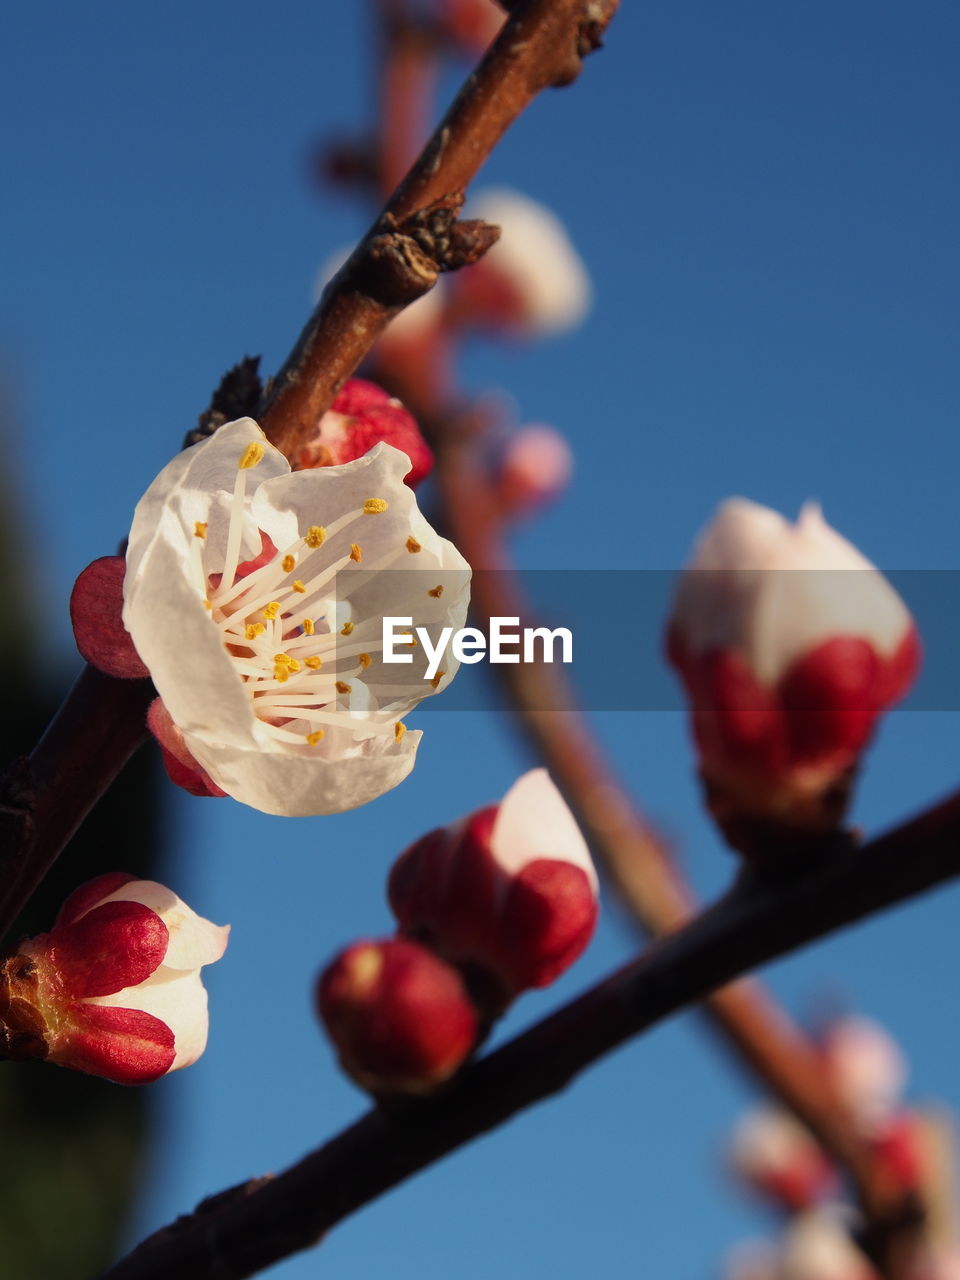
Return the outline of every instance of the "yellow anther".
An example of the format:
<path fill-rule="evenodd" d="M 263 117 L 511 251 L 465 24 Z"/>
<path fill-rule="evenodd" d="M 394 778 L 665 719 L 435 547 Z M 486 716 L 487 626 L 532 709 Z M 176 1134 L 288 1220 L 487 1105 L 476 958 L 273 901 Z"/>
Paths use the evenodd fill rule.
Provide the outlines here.
<path fill-rule="evenodd" d="M 418 553 L 422 550 L 422 546 L 420 542 L 412 536 L 409 536 L 406 541 L 406 548 L 409 553 Z"/>
<path fill-rule="evenodd" d="M 351 544 L 350 559 L 358 563 L 362 561 L 362 551 L 359 545 L 355 543 Z"/>
<path fill-rule="evenodd" d="M 208 526 L 208 522 L 196 521 L 194 532 L 196 537 L 202 539 L 206 537 Z"/>
<path fill-rule="evenodd" d="M 320 669 L 322 665 L 322 659 L 318 656 L 310 656 L 305 661 L 305 666 L 314 670 Z"/>
<path fill-rule="evenodd" d="M 387 501 L 381 498 L 370 498 L 365 501 L 363 505 L 363 514 L 378 514 L 387 510 L 389 505 Z"/>
<path fill-rule="evenodd" d="M 266 605 L 262 612 L 262 616 L 268 620 L 274 620 L 278 618 L 281 606 L 279 602 L 271 602 Z"/>
<path fill-rule="evenodd" d="M 305 593 L 306 588 L 302 580 L 297 579 L 292 582 L 292 590 L 297 593 Z"/>
<path fill-rule="evenodd" d="M 407 731 L 406 727 L 402 721 L 397 721 L 394 727 L 394 737 L 397 742 L 401 741 Z"/>
<path fill-rule="evenodd" d="M 337 681 L 335 687 L 337 692 L 342 695 L 350 693 L 353 687 L 349 683 L 342 681 Z"/>
<path fill-rule="evenodd" d="M 298 673 L 301 669 L 300 663 L 295 659 L 288 659 L 287 666 L 287 670 L 291 673 Z"/>
<path fill-rule="evenodd" d="M 350 621 L 346 621 L 341 629 L 340 634 L 343 636 L 350 636 L 355 628 L 355 624 Z"/>
<path fill-rule="evenodd" d="M 325 730 L 317 730 L 306 735 L 306 740 L 309 745 L 314 746 L 316 745 L 325 737 Z"/>
<path fill-rule="evenodd" d="M 203 602 L 204 608 L 208 611 L 212 611 L 213 606 L 210 600 L 205 598 Z"/>
<path fill-rule="evenodd" d="M 274 670 L 274 677 L 277 682 L 284 683 L 289 679 L 289 673 L 286 667 L 282 665 L 277 665 Z"/>
<path fill-rule="evenodd" d="M 238 469 L 243 470 L 250 469 L 257 466 L 264 457 L 265 450 L 263 444 L 256 442 L 251 442 L 246 448 L 238 463 Z"/>
<path fill-rule="evenodd" d="M 310 526 L 304 539 L 306 545 L 312 549 L 320 548 L 326 539 L 327 534 L 324 526 Z"/>
<path fill-rule="evenodd" d="M 430 679 L 430 683 L 435 690 L 438 688 L 441 681 L 445 675 L 445 671 L 438 671 L 436 675 Z"/>
<path fill-rule="evenodd" d="M 312 619 L 308 618 L 304 618 L 301 624 L 303 634 L 308 635 L 314 635 L 314 623 Z"/>
<path fill-rule="evenodd" d="M 252 641 L 265 632 L 266 628 L 263 624 L 259 623 L 248 624 L 245 629 L 245 638 Z"/>
<path fill-rule="evenodd" d="M 406 642 L 408 647 L 415 647 L 417 644 L 417 638 L 410 632 L 400 632 L 397 634 L 406 637 Z"/>
<path fill-rule="evenodd" d="M 287 573 L 291 572 L 294 568 L 296 564 L 296 558 L 292 555 L 289 554 L 284 556 L 281 563 L 283 571 Z"/>
<path fill-rule="evenodd" d="M 360 653 L 358 656 L 358 662 L 361 669 L 368 669 L 372 664 L 372 656 L 368 653 Z"/>
<path fill-rule="evenodd" d="M 437 585 L 436 587 L 428 591 L 428 595 L 433 598 L 440 598 L 442 595 L 444 590 L 443 585 Z"/>
<path fill-rule="evenodd" d="M 282 652 L 274 655 L 274 663 L 279 665 L 288 666 L 293 660 L 285 653 Z"/>

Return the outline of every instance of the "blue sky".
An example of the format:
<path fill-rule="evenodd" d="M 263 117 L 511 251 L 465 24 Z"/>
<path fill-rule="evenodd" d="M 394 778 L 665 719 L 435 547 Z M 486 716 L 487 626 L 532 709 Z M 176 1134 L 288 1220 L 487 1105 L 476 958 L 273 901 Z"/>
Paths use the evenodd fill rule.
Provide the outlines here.
<path fill-rule="evenodd" d="M 595 311 L 578 332 L 530 349 L 478 346 L 462 362 L 469 388 L 508 390 L 524 419 L 554 422 L 575 448 L 577 477 L 565 499 L 517 539 L 517 557 L 530 568 L 675 568 L 719 500 L 739 493 L 791 513 L 813 496 L 833 523 L 884 568 L 957 568 L 959 182 L 955 162 L 960 11 L 945 0 L 911 8 L 879 2 L 642 6 L 627 2 L 575 88 L 543 96 L 503 143 L 482 178 L 518 187 L 555 208 L 568 224 L 596 283 Z M 25 538 L 47 622 L 42 641 L 52 662 L 74 664 L 65 603 L 75 574 L 124 535 L 135 501 L 192 424 L 223 370 L 248 351 L 275 368 L 300 329 L 320 262 L 363 229 L 369 211 L 310 189 L 304 158 L 316 135 L 359 131 L 373 107 L 366 7 L 287 1 L 269 12 L 247 0 L 84 7 L 41 0 L 6 16 L 7 65 L 0 89 L 5 180 L 0 366 L 17 399 L 24 439 L 8 445 L 24 475 Z M 415 774 L 397 791 L 354 815 L 289 822 L 170 792 L 180 831 L 167 879 L 202 912 L 235 927 L 227 959 L 211 973 L 212 1037 L 202 1062 L 158 1084 L 163 1136 L 132 1235 L 155 1227 L 227 1184 L 286 1164 L 358 1115 L 365 1101 L 337 1072 L 308 1007 L 313 974 L 339 945 L 390 929 L 382 882 L 393 857 L 418 833 L 500 796 L 530 761 L 500 714 L 447 712 L 420 717 L 427 731 Z M 335 1231 L 319 1253 L 287 1261 L 269 1274 L 299 1280 L 319 1274 L 478 1277 L 527 1274 L 710 1275 L 727 1246 L 767 1225 L 723 1180 L 722 1141 L 751 1091 L 689 1015 L 620 1051 L 560 1097 L 446 1161 Z M 957 1103 L 960 1050 L 953 1005 L 958 891 L 951 888 L 774 966 L 766 977 L 798 1015 L 834 991 L 885 1022 L 910 1048 L 913 1096 Z M 598 714 L 595 724 L 638 800 L 676 840 L 685 865 L 704 895 L 720 890 L 734 867 L 701 815 L 684 723 L 678 713 Z M 855 818 L 873 831 L 956 785 L 957 715 L 913 712 L 890 716 L 871 754 Z M 628 958 L 634 942 L 611 902 L 586 957 L 551 992 L 521 999 L 501 1033 L 510 1034 Z"/>

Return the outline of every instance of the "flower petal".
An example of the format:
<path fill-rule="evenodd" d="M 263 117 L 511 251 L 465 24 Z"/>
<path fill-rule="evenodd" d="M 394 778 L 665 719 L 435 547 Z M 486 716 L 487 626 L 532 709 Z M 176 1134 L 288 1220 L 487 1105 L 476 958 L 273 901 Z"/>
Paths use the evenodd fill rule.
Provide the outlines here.
<path fill-rule="evenodd" d="M 175 1070 L 193 1063 L 203 1052 L 206 1045 L 208 1029 L 207 994 L 197 970 L 185 972 L 161 966 L 145 983 L 85 1003 L 89 1006 L 98 1006 L 116 1009 L 140 1010 L 165 1024 L 173 1033 L 175 1044 L 175 1056 L 168 1070 Z"/>
<path fill-rule="evenodd" d="M 594 893 L 598 893 L 598 880 L 586 842 L 569 808 L 545 768 L 530 771 L 521 777 L 508 792 L 501 803 L 491 837 L 491 848 L 498 863 L 508 875 L 515 875 L 530 862 L 539 859 L 557 859 L 571 863 L 585 873 Z"/>

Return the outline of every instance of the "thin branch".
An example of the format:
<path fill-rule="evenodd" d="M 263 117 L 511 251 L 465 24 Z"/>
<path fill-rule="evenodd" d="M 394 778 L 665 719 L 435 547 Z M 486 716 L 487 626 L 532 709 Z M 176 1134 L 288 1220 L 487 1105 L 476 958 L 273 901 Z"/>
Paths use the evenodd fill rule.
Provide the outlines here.
<path fill-rule="evenodd" d="M 387 324 L 402 308 L 432 289 L 440 272 L 476 261 L 495 239 L 483 225 L 455 222 L 466 188 L 502 135 L 543 89 L 571 83 L 579 73 L 582 57 L 600 44 L 602 34 L 617 9 L 618 0 L 520 0 L 478 68 L 469 77 L 443 120 L 361 244 L 331 283 L 268 392 L 259 420 L 271 442 L 292 458 L 315 431 L 317 422 Z"/>
<path fill-rule="evenodd" d="M 315 1245 L 331 1227 L 408 1177 L 503 1122 L 522 1109 L 563 1090 L 583 1069 L 622 1043 L 756 967 L 875 912 L 923 892 L 960 873 L 960 796 L 959 792 L 935 808 L 861 848 L 839 853 L 787 878 L 744 876 L 731 893 L 687 926 L 655 945 L 646 955 L 459 1075 L 442 1094 L 375 1110 L 282 1174 L 245 1183 L 209 1200 L 141 1244 L 132 1254 L 101 1275 L 101 1280 L 241 1280 L 299 1250 Z"/>

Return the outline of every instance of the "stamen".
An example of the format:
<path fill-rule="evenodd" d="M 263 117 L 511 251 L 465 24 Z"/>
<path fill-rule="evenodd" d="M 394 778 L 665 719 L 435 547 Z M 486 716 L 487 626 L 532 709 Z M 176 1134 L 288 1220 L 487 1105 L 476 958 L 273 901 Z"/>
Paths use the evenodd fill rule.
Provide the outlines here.
<path fill-rule="evenodd" d="M 274 601 L 266 605 L 262 612 L 262 616 L 268 620 L 277 620 L 281 607 L 279 602 Z"/>
<path fill-rule="evenodd" d="M 255 441 L 247 446 L 238 463 L 238 469 L 243 470 L 254 468 L 262 461 L 265 451 L 263 444 Z"/>
<path fill-rule="evenodd" d="M 362 559 L 362 551 L 359 545 L 355 543 L 351 543 L 350 559 L 358 563 L 360 563 Z"/>
<path fill-rule="evenodd" d="M 306 545 L 312 549 L 318 549 L 326 539 L 327 533 L 324 527 L 315 525 L 309 528 L 304 538 Z"/>
<path fill-rule="evenodd" d="M 313 620 L 309 618 L 304 618 L 301 623 L 301 627 L 304 635 L 309 636 L 313 636 L 315 628 Z"/>
<path fill-rule="evenodd" d="M 422 549 L 422 545 L 417 539 L 412 536 L 409 536 L 406 541 L 406 550 L 410 553 L 419 553 Z"/>
<path fill-rule="evenodd" d="M 314 746 L 316 745 L 325 737 L 325 730 L 317 730 L 306 735 L 306 740 L 309 745 Z"/>
<path fill-rule="evenodd" d="M 298 579 L 291 584 L 293 592 L 300 593 L 305 593 L 306 589 L 302 581 Z"/>
<path fill-rule="evenodd" d="M 335 687 L 338 693 L 342 695 L 346 695 L 352 691 L 352 687 L 349 683 L 342 681 L 337 681 Z"/>
<path fill-rule="evenodd" d="M 406 732 L 406 725 L 401 721 L 397 721 L 394 727 L 394 736 L 396 741 L 400 743 Z"/>
<path fill-rule="evenodd" d="M 438 585 L 434 588 L 429 590 L 427 594 L 433 598 L 439 598 L 442 596 L 444 589 L 443 585 Z"/>
<path fill-rule="evenodd" d="M 201 521 L 196 521 L 194 531 L 196 537 L 202 539 L 206 538 L 208 523 Z"/>
<path fill-rule="evenodd" d="M 430 679 L 430 683 L 435 690 L 438 688 L 441 681 L 445 675 L 445 671 L 438 671 L 436 675 Z"/>
<path fill-rule="evenodd" d="M 322 666 L 322 659 L 315 655 L 305 659 L 305 665 L 309 668 L 316 670 L 320 669 Z"/>
<path fill-rule="evenodd" d="M 283 571 L 287 573 L 291 572 L 294 568 L 296 564 L 296 560 L 292 553 L 284 556 L 281 563 Z"/>
<path fill-rule="evenodd" d="M 248 624 L 245 629 L 245 639 L 252 640 L 265 633 L 266 628 L 263 624 L 259 623 Z"/>
<path fill-rule="evenodd" d="M 387 501 L 381 498 L 370 498 L 365 501 L 363 505 L 363 513 L 367 515 L 378 514 L 387 510 L 389 505 Z"/>
<path fill-rule="evenodd" d="M 372 658 L 369 653 L 363 652 L 358 655 L 358 662 L 361 670 L 368 668 L 372 665 Z"/>
<path fill-rule="evenodd" d="M 344 636 L 348 636 L 351 635 L 355 628 L 355 624 L 351 621 L 346 621 L 341 629 L 340 634 Z"/>

